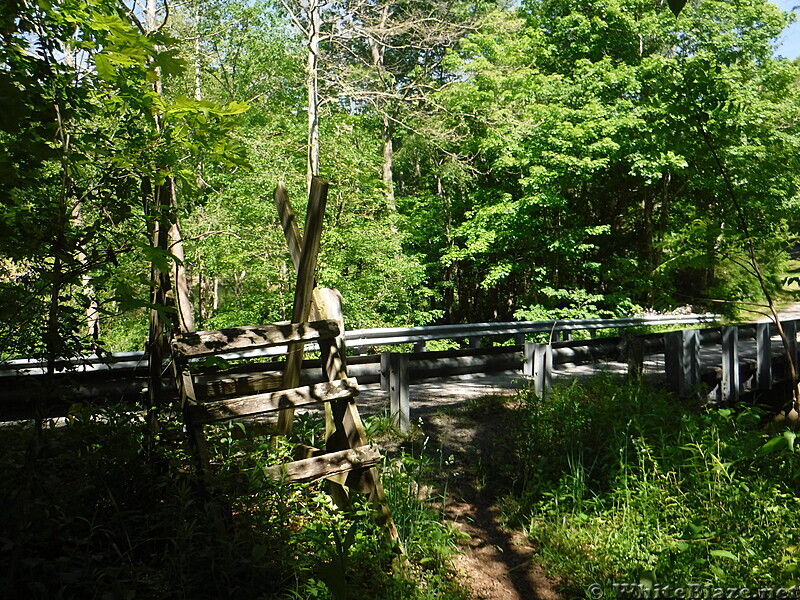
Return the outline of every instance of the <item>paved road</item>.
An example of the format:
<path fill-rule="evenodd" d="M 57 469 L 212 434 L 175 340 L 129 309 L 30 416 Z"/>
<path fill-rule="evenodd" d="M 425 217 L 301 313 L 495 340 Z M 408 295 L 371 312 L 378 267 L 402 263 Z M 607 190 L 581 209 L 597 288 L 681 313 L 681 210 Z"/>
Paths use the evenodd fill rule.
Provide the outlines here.
<path fill-rule="evenodd" d="M 518 389 L 525 386 L 525 382 L 520 373 L 505 372 L 496 374 L 481 374 L 460 376 L 456 378 L 447 378 L 433 379 L 418 383 L 411 383 L 409 392 L 412 423 L 419 418 L 451 406 L 461 404 L 466 401 L 489 395 L 514 395 Z M 365 415 L 378 414 L 389 410 L 387 392 L 380 390 L 380 384 L 361 385 L 361 391 L 357 399 L 360 413 Z"/>

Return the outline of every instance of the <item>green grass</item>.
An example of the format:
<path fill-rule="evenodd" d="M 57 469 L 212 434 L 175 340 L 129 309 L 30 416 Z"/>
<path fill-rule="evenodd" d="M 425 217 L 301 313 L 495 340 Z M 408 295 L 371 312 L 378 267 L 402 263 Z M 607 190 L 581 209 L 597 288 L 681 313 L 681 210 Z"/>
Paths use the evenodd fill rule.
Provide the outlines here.
<path fill-rule="evenodd" d="M 148 451 L 146 430 L 139 415 L 118 408 L 99 411 L 79 410 L 64 427 L 45 428 L 39 442 L 32 427 L 4 428 L 0 433 L 3 451 L 0 455 L 0 501 L 5 519 L 0 520 L 0 586 L 7 598 L 196 599 L 341 599 L 458 600 L 464 596 L 451 571 L 450 558 L 454 548 L 452 531 L 442 523 L 433 499 L 418 494 L 430 465 L 408 456 L 384 465 L 384 484 L 408 554 L 400 559 L 363 497 L 357 495 L 349 514 L 335 509 L 321 482 L 304 485 L 278 485 L 264 478 L 262 468 L 287 458 L 295 442 L 319 442 L 323 427 L 319 419 L 304 416 L 297 421 L 295 439 L 274 442 L 264 438 L 235 439 L 231 427 L 209 428 L 210 455 L 214 457 L 215 489 L 205 494 L 200 489 L 178 425 L 164 421 L 158 442 Z"/>
<path fill-rule="evenodd" d="M 766 434 L 766 413 L 752 407 L 703 410 L 635 381 L 601 377 L 586 384 L 557 389 L 545 402 L 530 392 L 520 393 L 516 435 L 519 484 L 502 502 L 506 521 L 524 529 L 537 549 L 537 557 L 570 593 L 581 593 L 590 583 L 599 582 L 612 597 L 612 584 L 654 581 L 663 584 L 709 583 L 715 586 L 788 586 L 797 584 L 800 576 L 800 457 L 793 446 L 794 434 Z"/>

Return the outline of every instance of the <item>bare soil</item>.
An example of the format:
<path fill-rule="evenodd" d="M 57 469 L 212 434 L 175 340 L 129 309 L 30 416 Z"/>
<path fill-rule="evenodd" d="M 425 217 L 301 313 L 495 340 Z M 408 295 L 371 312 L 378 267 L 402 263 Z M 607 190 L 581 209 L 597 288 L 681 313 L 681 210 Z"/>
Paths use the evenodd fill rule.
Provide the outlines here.
<path fill-rule="evenodd" d="M 513 441 L 512 436 L 513 390 L 496 391 L 494 395 L 465 400 L 424 417 L 412 442 L 422 451 L 439 454 L 449 462 L 436 486 L 446 491 L 444 513 L 455 528 L 464 534 L 458 542 L 460 552 L 455 559 L 455 566 L 464 584 L 475 600 L 559 600 L 557 583 L 533 560 L 534 550 L 523 533 L 507 528 L 502 522 L 498 502 L 513 483 L 512 465 Z"/>

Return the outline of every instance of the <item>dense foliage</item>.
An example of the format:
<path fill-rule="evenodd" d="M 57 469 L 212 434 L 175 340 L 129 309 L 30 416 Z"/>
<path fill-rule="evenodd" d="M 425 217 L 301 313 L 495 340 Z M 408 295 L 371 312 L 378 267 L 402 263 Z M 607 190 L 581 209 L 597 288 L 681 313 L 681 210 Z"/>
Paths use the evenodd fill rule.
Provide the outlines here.
<path fill-rule="evenodd" d="M 332 183 L 318 281 L 343 291 L 348 326 L 629 313 L 635 309 L 750 299 L 759 293 L 746 250 L 751 242 L 768 285 L 773 285 L 794 242 L 798 191 L 798 66 L 773 56 L 773 44 L 792 17 L 765 0 L 705 1 L 684 8 L 677 18 L 663 3 L 631 0 L 578 3 L 561 0 L 531 0 L 515 8 L 490 3 L 338 2 L 320 8 L 321 35 L 313 80 L 319 89 L 318 113 L 320 174 Z M 280 320 L 287 317 L 294 277 L 270 193 L 280 179 L 286 182 L 302 223 L 308 146 L 308 45 L 310 4 L 222 1 L 155 6 L 146 16 L 120 2 L 73 2 L 6 3 L 2 9 L 0 153 L 2 345 L 4 355 L 62 355 L 105 342 L 113 350 L 143 347 L 152 268 L 166 270 L 172 258 L 151 247 L 152 223 L 162 217 L 182 225 L 190 289 L 199 328 Z M 165 213 L 150 197 L 163 182 L 175 182 L 177 197 Z"/>
<path fill-rule="evenodd" d="M 290 314 L 295 278 L 270 191 L 284 180 L 302 223 L 310 167 L 331 183 L 317 282 L 342 291 L 348 327 L 621 314 L 645 308 L 749 300 L 776 286 L 800 219 L 800 66 L 773 56 L 774 42 L 793 17 L 766 0 L 700 0 L 673 12 L 681 0 L 525 0 L 521 3 L 399 0 L 218 0 L 177 3 L 116 0 L 13 0 L 0 3 L 0 357 L 45 356 L 52 375 L 57 358 L 91 351 L 141 349 L 148 336 L 148 317 L 173 310 L 153 285 L 184 259 L 198 329 L 283 320 Z M 420 494 L 422 461 L 406 456 L 384 470 L 386 487 L 408 556 L 400 562 L 363 510 L 343 519 L 317 485 L 288 488 L 265 483 L 259 467 L 285 457 L 289 444 L 246 438 L 233 452 L 233 432 L 219 427 L 212 436 L 225 493 L 200 501 L 177 430 L 167 424 L 154 445 L 136 414 L 108 410 L 98 416 L 74 406 L 66 426 L 46 432 L 9 431 L 0 464 L 7 518 L 0 529 L 1 585 L 26 597 L 334 597 L 459 598 L 448 562 L 454 536 Z M 560 569 L 566 585 L 670 577 L 732 584 L 797 582 L 797 456 L 791 431 L 767 442 L 757 410 L 677 411 L 672 400 L 629 383 L 599 389 L 568 388 L 547 404 L 526 393 L 519 399 L 516 462 L 505 514 L 526 528 L 544 563 Z M 184 240 L 163 243 L 156 238 L 180 224 Z M 758 515 L 756 531 L 741 515 Z"/>

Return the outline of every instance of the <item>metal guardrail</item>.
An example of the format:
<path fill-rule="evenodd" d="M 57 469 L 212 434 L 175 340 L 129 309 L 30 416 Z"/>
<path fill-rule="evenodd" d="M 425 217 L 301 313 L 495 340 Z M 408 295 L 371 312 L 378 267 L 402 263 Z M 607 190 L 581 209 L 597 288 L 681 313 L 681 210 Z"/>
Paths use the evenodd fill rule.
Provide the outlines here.
<path fill-rule="evenodd" d="M 496 336 L 521 335 L 537 333 L 551 333 L 557 331 L 593 330 L 664 325 L 703 324 L 712 324 L 719 321 L 720 316 L 713 314 L 699 315 L 671 315 L 647 317 L 633 317 L 614 319 L 574 319 L 542 321 L 499 322 L 396 328 L 384 328 L 351 330 L 346 332 L 347 346 L 353 348 L 418 342 L 445 339 L 457 339 Z"/>
<path fill-rule="evenodd" d="M 409 343 L 416 343 L 446 339 L 474 339 L 483 337 L 522 336 L 528 334 L 586 330 L 591 331 L 608 329 L 655 326 L 661 325 L 716 324 L 721 316 L 713 314 L 689 314 L 607 319 L 573 319 L 541 321 L 494 322 L 406 327 L 358 329 L 344 332 L 347 348 L 359 349 Z M 70 360 L 59 361 L 58 368 L 62 371 L 84 372 L 133 369 L 146 366 L 146 353 L 140 351 L 88 356 Z M 19 359 L 0 363 L 0 377 L 43 374 L 46 369 L 43 360 Z M 224 356 L 228 359 L 267 357 L 286 353 L 286 347 L 273 347 L 258 350 L 229 353 Z M 316 344 L 307 344 L 306 349 L 310 351 L 317 349 Z"/>

